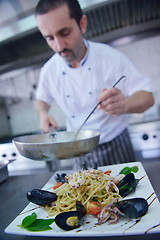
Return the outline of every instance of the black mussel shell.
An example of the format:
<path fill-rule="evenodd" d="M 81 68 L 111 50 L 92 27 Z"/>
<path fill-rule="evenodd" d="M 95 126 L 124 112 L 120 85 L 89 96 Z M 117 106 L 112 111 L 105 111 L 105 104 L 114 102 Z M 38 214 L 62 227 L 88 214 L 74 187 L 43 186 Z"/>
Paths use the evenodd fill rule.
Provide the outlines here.
<path fill-rule="evenodd" d="M 77 210 L 75 211 L 64 212 L 59 214 L 55 217 L 55 222 L 57 225 L 59 227 L 64 230 L 68 230 L 67 231 L 75 229 L 79 227 L 83 224 L 84 220 L 84 217 L 86 213 L 86 209 L 85 208 L 81 203 L 82 202 L 77 201 L 76 204 L 76 206 Z"/>
<path fill-rule="evenodd" d="M 133 173 L 130 173 L 126 175 L 117 185 L 117 186 L 119 190 L 119 194 L 123 197 L 125 197 L 126 196 L 136 188 L 139 182 L 139 179 L 136 179 Z"/>
<path fill-rule="evenodd" d="M 65 212 L 58 214 L 55 218 L 55 222 L 58 226 L 59 227 L 64 230 L 68 230 L 66 231 L 72 230 L 76 228 L 80 227 L 79 219 L 78 216 L 78 212 L 76 211 L 71 211 L 69 212 Z M 69 220 L 70 218 L 70 222 L 69 224 Z"/>
<path fill-rule="evenodd" d="M 84 170 L 88 170 L 88 167 L 86 162 L 85 161 L 82 165 L 82 169 Z"/>
<path fill-rule="evenodd" d="M 84 206 L 80 201 L 76 201 L 76 210 L 78 213 L 80 219 L 83 215 L 87 214 L 85 213 L 87 212 L 85 207 Z"/>
<path fill-rule="evenodd" d="M 130 219 L 134 219 L 139 218 L 143 216 L 147 213 L 148 209 L 148 205 L 147 201 L 143 198 L 132 198 L 134 199 L 129 199 L 120 201 L 116 203 L 115 204 L 115 205 L 121 212 L 125 214 L 125 216 L 129 217 Z"/>
<path fill-rule="evenodd" d="M 54 193 L 48 191 L 37 189 L 33 189 L 32 191 L 28 191 L 27 194 L 27 199 L 31 202 L 36 204 L 42 206 L 46 205 L 52 202 L 57 200 L 57 195 Z"/>
<path fill-rule="evenodd" d="M 65 177 L 66 177 L 66 173 L 62 173 L 62 174 L 57 173 L 55 177 L 56 181 L 59 182 L 65 183 L 66 182 Z"/>

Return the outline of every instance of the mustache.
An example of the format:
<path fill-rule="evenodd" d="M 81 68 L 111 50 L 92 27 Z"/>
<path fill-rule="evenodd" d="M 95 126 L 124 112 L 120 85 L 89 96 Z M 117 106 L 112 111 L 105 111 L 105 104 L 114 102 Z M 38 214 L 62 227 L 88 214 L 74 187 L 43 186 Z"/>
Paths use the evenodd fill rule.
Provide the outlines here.
<path fill-rule="evenodd" d="M 59 52 L 59 56 L 60 55 L 66 52 L 73 52 L 69 49 L 63 49 L 63 50 Z"/>

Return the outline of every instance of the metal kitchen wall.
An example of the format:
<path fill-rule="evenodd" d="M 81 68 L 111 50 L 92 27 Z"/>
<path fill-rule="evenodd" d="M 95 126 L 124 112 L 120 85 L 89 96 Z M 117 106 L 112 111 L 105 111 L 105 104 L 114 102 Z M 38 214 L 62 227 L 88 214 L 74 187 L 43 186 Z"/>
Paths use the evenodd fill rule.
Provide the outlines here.
<path fill-rule="evenodd" d="M 160 29 L 160 0 L 108 0 L 102 2 L 100 1 L 91 1 L 87 0 L 85 1 L 79 0 L 80 3 L 86 2 L 91 4 L 93 2 L 100 2 L 98 4 L 85 8 L 84 11 L 88 18 L 88 30 L 86 35 L 87 39 L 91 39 L 97 41 L 107 42 L 127 36 L 147 31 L 151 31 L 156 29 Z M 52 55 L 52 52 L 39 32 L 35 23 L 35 19 L 33 15 L 34 9 L 30 9 L 30 11 L 25 12 L 17 16 L 17 18 L 11 19 L 8 23 L 9 25 L 4 26 L 0 24 L 0 35 L 4 35 L 2 30 L 6 30 L 5 33 L 10 27 L 13 31 L 14 35 L 8 36 L 8 38 L 0 42 L 0 51 L 1 55 L 0 62 L 0 74 L 9 71 L 19 68 L 34 65 L 46 60 Z M 23 22 L 26 16 L 31 18 L 29 22 Z M 22 4 L 25 1 L 19 0 Z M 27 26 L 29 29 L 22 29 Z M 28 0 L 28 5 L 32 1 Z M 17 0 L 9 1 L 12 2 L 16 2 Z M 19 29 L 19 32 L 15 31 Z"/>

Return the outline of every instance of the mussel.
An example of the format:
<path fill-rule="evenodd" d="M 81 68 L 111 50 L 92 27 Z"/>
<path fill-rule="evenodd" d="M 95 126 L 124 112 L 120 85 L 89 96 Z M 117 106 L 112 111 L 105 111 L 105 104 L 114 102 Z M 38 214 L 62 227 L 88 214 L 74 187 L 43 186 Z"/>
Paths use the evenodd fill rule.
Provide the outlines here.
<path fill-rule="evenodd" d="M 84 216 L 86 215 L 86 210 L 82 203 L 79 201 L 77 201 L 76 204 L 76 211 L 63 212 L 63 213 L 58 214 L 55 218 L 55 222 L 58 226 L 59 227 L 64 230 L 68 230 L 67 231 L 75 229 L 79 227 L 83 224 L 84 220 Z"/>
<path fill-rule="evenodd" d="M 66 173 L 62 173 L 62 174 L 57 173 L 55 177 L 56 181 L 59 182 L 65 183 L 66 182 L 65 177 L 66 177 Z"/>
<path fill-rule="evenodd" d="M 147 213 L 148 209 L 148 205 L 147 201 L 143 198 L 135 198 L 131 199 L 128 199 L 117 202 L 114 203 L 114 207 L 115 205 L 123 214 L 131 219 L 134 219 L 139 218 L 143 216 Z"/>
<path fill-rule="evenodd" d="M 125 197 L 126 196 L 136 188 L 139 182 L 139 179 L 136 179 L 133 173 L 130 173 L 128 174 L 119 182 L 117 186 L 119 190 L 119 194 L 123 197 Z"/>
<path fill-rule="evenodd" d="M 36 204 L 42 206 L 46 205 L 52 202 L 57 200 L 57 195 L 54 193 L 44 190 L 36 189 L 31 190 L 33 191 L 28 191 L 27 194 L 27 199 L 31 202 Z"/>

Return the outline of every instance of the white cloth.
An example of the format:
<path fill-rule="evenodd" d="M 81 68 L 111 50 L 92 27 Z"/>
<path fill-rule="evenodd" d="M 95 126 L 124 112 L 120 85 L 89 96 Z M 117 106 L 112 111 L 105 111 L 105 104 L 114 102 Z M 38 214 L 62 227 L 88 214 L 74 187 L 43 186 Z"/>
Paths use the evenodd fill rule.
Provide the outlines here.
<path fill-rule="evenodd" d="M 114 84 L 121 76 L 125 75 L 127 79 L 126 80 L 122 79 L 116 87 L 120 89 L 126 97 L 139 90 L 145 90 L 151 92 L 150 80 L 139 73 L 130 62 L 126 56 L 116 50 L 105 44 L 88 41 L 88 46 L 87 57 L 83 65 L 78 68 L 73 68 L 69 67 L 62 57 L 56 54 L 44 65 L 41 71 L 39 83 L 36 94 L 36 98 L 46 102 L 50 105 L 55 101 L 58 103 L 66 115 L 66 121 L 67 131 L 77 130 L 82 123 L 97 103 L 98 102 L 98 98 L 103 88 L 111 88 Z M 127 116 L 123 114 L 119 116 L 110 116 L 98 109 L 95 110 L 95 111 L 84 125 L 83 129 L 99 130 L 101 134 L 100 143 L 102 143 L 110 141 L 120 134 L 128 125 Z"/>

